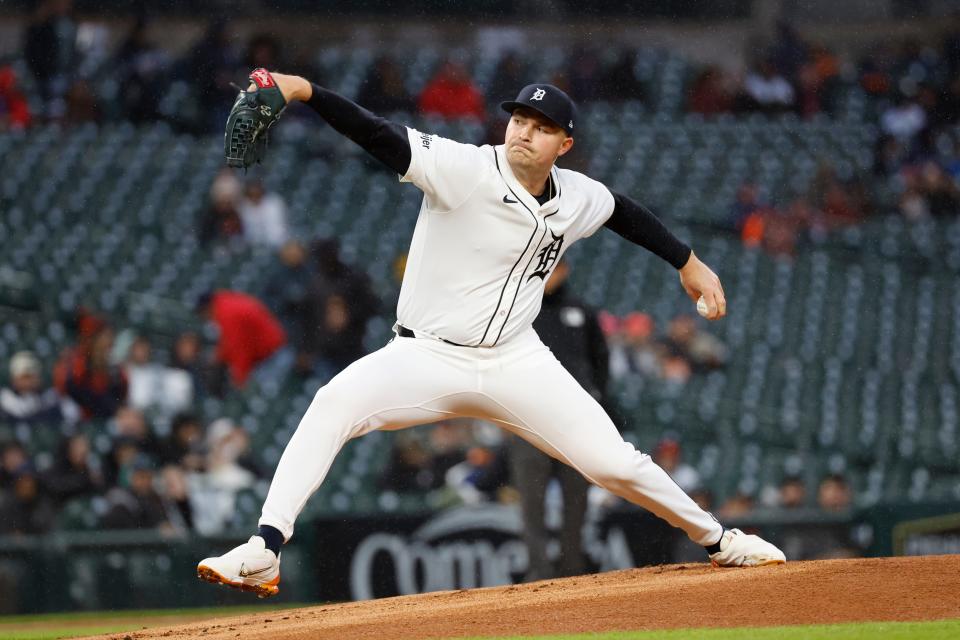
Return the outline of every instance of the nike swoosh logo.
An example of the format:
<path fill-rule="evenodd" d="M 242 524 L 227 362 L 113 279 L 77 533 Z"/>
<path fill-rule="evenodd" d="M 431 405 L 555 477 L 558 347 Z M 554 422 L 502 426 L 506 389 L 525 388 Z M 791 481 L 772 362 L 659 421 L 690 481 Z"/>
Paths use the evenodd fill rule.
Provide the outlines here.
<path fill-rule="evenodd" d="M 508 204 L 512 204 L 517 203 L 519 201 L 510 199 L 507 195 L 503 196 L 503 202 Z"/>
<path fill-rule="evenodd" d="M 261 569 L 253 571 L 247 571 L 245 565 L 241 565 L 239 573 L 240 577 L 248 577 L 263 573 L 269 570 L 270 566 L 265 567 Z"/>

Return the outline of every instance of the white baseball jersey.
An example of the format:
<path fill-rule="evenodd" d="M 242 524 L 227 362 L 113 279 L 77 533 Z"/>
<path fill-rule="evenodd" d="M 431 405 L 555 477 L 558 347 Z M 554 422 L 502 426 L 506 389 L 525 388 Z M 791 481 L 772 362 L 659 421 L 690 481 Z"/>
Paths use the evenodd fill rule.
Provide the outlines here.
<path fill-rule="evenodd" d="M 518 183 L 506 158 L 504 146 L 475 146 L 408 129 L 412 158 L 407 172 L 400 181 L 413 183 L 425 193 L 410 248 L 398 304 L 398 322 L 405 327 L 461 345 L 491 347 L 509 340 L 531 325 L 540 309 L 545 281 L 557 261 L 576 240 L 592 235 L 613 214 L 614 198 L 604 185 L 579 173 L 554 167 L 551 174 L 556 193 L 543 206 Z"/>

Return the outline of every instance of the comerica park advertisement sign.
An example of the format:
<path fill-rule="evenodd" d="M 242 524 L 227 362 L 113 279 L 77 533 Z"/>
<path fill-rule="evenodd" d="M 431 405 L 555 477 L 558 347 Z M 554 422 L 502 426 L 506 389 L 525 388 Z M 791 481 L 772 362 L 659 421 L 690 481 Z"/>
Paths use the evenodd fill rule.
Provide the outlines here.
<path fill-rule="evenodd" d="M 321 599 L 347 599 L 360 600 L 390 596 L 520 583 L 528 568 L 528 550 L 522 538 L 522 519 L 518 508 L 512 505 L 485 505 L 454 509 L 426 516 L 385 517 L 337 522 L 319 521 L 315 534 Z M 599 521 L 588 521 L 584 528 L 583 551 L 590 571 L 604 571 L 671 561 L 673 546 L 682 534 L 645 512 L 611 514 Z M 556 541 L 550 541 L 547 557 L 556 557 L 560 550 Z"/>

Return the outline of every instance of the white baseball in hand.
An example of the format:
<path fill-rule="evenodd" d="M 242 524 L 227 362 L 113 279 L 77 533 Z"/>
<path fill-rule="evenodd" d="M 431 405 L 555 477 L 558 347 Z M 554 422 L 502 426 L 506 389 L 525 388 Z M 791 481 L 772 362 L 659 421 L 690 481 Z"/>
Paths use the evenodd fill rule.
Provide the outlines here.
<path fill-rule="evenodd" d="M 709 309 L 707 304 L 703 296 L 700 296 L 697 302 L 696 307 L 697 311 L 701 316 L 705 318 L 709 316 Z"/>

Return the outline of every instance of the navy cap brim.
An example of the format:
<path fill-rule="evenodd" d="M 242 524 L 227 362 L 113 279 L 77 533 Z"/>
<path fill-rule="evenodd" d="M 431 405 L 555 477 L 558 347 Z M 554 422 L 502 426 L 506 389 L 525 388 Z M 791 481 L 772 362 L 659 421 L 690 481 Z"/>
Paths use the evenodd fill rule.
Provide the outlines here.
<path fill-rule="evenodd" d="M 542 115 L 559 128 L 565 131 L 570 136 L 572 136 L 572 132 L 538 108 L 527 103 L 514 101 L 505 101 L 500 103 L 500 107 L 507 113 L 512 115 L 514 110 L 521 107 L 530 109 Z"/>

